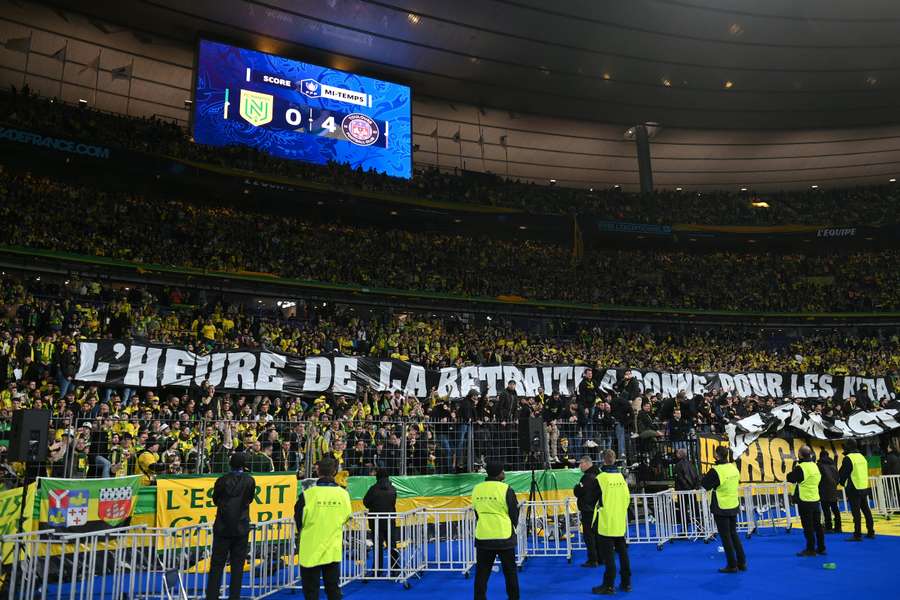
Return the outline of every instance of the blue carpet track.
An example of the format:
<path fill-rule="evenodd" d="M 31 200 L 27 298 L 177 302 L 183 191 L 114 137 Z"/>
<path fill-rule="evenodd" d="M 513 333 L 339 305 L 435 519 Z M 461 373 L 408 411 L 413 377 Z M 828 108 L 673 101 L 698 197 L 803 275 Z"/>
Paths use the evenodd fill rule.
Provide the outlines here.
<path fill-rule="evenodd" d="M 717 569 L 724 565 L 724 554 L 718 553 L 716 540 L 710 543 L 682 541 L 670 543 L 661 551 L 650 545 L 632 545 L 630 549 L 634 591 L 629 594 L 617 592 L 618 598 L 655 596 L 669 600 L 699 600 L 728 597 L 743 598 L 795 597 L 814 598 L 899 598 L 896 560 L 900 553 L 900 537 L 883 536 L 860 543 L 845 542 L 846 535 L 827 536 L 828 556 L 801 559 L 794 555 L 803 547 L 802 533 L 796 530 L 789 533 L 769 533 L 743 539 L 748 557 L 749 572 L 732 575 L 718 574 Z M 591 587 L 599 585 L 603 569 L 586 569 L 578 566 L 584 559 L 584 552 L 577 552 L 571 565 L 563 558 L 537 558 L 527 561 L 519 576 L 522 599 L 546 599 L 591 598 Z M 457 598 L 472 598 L 474 581 L 457 574 L 426 573 L 421 580 L 413 580 L 411 590 L 405 590 L 398 584 L 386 582 L 355 583 L 344 588 L 344 597 L 350 600 L 385 600 Z M 492 573 L 487 596 L 494 600 L 506 599 L 502 573 Z M 836 562 L 837 570 L 825 570 L 822 565 L 827 562 Z M 283 599 L 298 597 L 287 593 L 280 593 L 272 598 Z"/>

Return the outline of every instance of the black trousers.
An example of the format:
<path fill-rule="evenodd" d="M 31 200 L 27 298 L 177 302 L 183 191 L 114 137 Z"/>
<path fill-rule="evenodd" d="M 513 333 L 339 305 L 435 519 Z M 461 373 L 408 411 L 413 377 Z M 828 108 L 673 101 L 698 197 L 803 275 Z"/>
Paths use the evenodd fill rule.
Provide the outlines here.
<path fill-rule="evenodd" d="M 230 563 L 231 573 L 229 587 L 229 600 L 240 600 L 244 566 L 247 557 L 248 541 L 248 536 L 226 536 L 214 534 L 210 563 L 210 567 L 206 592 L 206 600 L 218 600 L 225 564 Z"/>
<path fill-rule="evenodd" d="M 746 558 L 742 544 L 737 529 L 737 519 L 736 515 L 732 516 L 714 515 L 714 519 L 725 552 L 728 567 L 737 567 L 746 565 Z"/>
<path fill-rule="evenodd" d="M 598 563 L 597 535 L 592 523 L 593 519 L 593 513 L 585 512 L 580 512 L 583 538 L 587 552 L 587 561 L 591 563 Z"/>
<path fill-rule="evenodd" d="M 597 534 L 596 538 L 598 550 L 602 561 L 605 566 L 602 585 L 605 587 L 614 587 L 617 572 L 616 570 L 615 555 L 618 554 L 619 564 L 619 572 L 622 585 L 630 584 L 631 579 L 630 562 L 628 554 L 627 545 L 624 537 L 609 537 Z"/>
<path fill-rule="evenodd" d="M 391 577 L 393 571 L 398 568 L 399 558 L 399 550 L 396 548 L 399 540 L 399 528 L 394 525 L 389 525 L 389 523 L 383 519 L 374 520 L 370 526 L 377 540 L 373 540 L 375 556 L 373 563 L 373 568 L 377 574 L 386 569 L 387 569 L 387 576 Z M 389 568 L 386 567 L 383 559 L 384 553 L 384 549 L 389 549 Z M 377 520 L 377 524 L 373 523 Z"/>
<path fill-rule="evenodd" d="M 833 531 L 840 532 L 842 529 L 840 509 L 836 501 L 830 502 L 823 500 L 820 503 L 823 516 L 825 531 Z"/>
<path fill-rule="evenodd" d="M 819 502 L 806 502 L 800 501 L 798 504 L 798 510 L 800 517 L 806 544 L 805 550 L 810 551 L 825 552 L 825 545 L 824 530 L 821 519 Z"/>
<path fill-rule="evenodd" d="M 867 533 L 874 534 L 874 520 L 868 502 L 869 490 L 860 491 L 854 490 L 847 490 L 847 498 L 849 502 L 854 524 L 854 536 L 861 536 L 861 512 L 865 517 Z"/>
<path fill-rule="evenodd" d="M 476 570 L 474 584 L 474 600 L 486 600 L 487 583 L 491 573 L 495 558 L 499 556 L 501 565 L 505 580 L 507 596 L 509 600 L 519 600 L 519 586 L 514 548 L 500 550 L 484 548 L 476 548 Z"/>
<path fill-rule="evenodd" d="M 342 594 L 340 587 L 340 562 L 336 562 L 312 567 L 301 567 L 301 580 L 302 588 L 305 600 L 318 600 L 319 596 L 319 588 L 320 576 L 324 581 L 325 593 L 327 600 L 341 600 Z"/>

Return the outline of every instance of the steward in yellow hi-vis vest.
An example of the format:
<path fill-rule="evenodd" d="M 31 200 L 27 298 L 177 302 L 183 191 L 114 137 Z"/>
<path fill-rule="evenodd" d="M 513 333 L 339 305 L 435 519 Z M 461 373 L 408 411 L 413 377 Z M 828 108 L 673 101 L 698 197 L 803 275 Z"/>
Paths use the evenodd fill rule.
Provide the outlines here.
<path fill-rule="evenodd" d="M 499 557 L 504 575 L 508 600 L 519 600 L 519 588 L 516 564 L 516 531 L 519 520 L 518 503 L 514 492 L 507 484 L 503 483 L 505 476 L 503 464 L 492 462 L 486 465 L 487 480 L 474 486 L 472 494 L 472 503 L 477 519 L 475 533 L 476 559 L 476 569 L 474 585 L 474 600 L 485 600 L 488 581 L 495 559 Z"/>
<path fill-rule="evenodd" d="M 740 508 L 739 486 L 740 474 L 732 459 L 730 450 L 724 446 L 720 446 L 715 449 L 716 463 L 703 477 L 700 485 L 711 493 L 710 508 L 726 555 L 727 565 L 718 571 L 722 573 L 736 573 L 747 569 L 745 553 L 737 529 L 737 518 Z"/>
<path fill-rule="evenodd" d="M 326 597 L 330 600 L 340 600 L 340 564 L 342 556 L 343 527 L 353 514 L 349 494 L 334 481 L 338 466 L 334 457 L 326 456 L 320 460 L 317 466 L 318 480 L 315 486 L 309 488 L 300 495 L 295 506 L 295 518 L 300 537 L 299 548 L 299 560 L 301 568 L 301 580 L 305 599 L 318 598 L 320 576 L 324 583 Z"/>
<path fill-rule="evenodd" d="M 820 499 L 819 486 L 821 479 L 821 474 L 818 466 L 815 462 L 813 453 L 809 446 L 802 446 L 798 452 L 799 460 L 787 477 L 787 482 L 795 484 L 793 496 L 798 508 L 806 544 L 805 548 L 797 556 L 812 557 L 825 554 L 825 538 L 820 509 Z"/>
<path fill-rule="evenodd" d="M 851 439 L 844 442 L 844 459 L 839 471 L 839 483 L 845 488 L 854 523 L 854 536 L 849 541 L 862 541 L 861 514 L 865 516 L 868 538 L 875 538 L 873 517 L 868 502 L 870 490 L 867 459 L 858 451 L 856 441 Z"/>
<path fill-rule="evenodd" d="M 609 595 L 614 593 L 616 570 L 615 558 L 618 554 L 621 585 L 622 591 L 631 591 L 631 572 L 626 540 L 628 525 L 628 510 L 630 503 L 630 494 L 627 483 L 615 464 L 616 452 L 608 448 L 602 454 L 603 464 L 597 477 L 600 493 L 594 512 L 593 524 L 597 535 L 596 539 L 598 556 L 605 566 L 602 584 L 591 589 L 594 594 Z"/>

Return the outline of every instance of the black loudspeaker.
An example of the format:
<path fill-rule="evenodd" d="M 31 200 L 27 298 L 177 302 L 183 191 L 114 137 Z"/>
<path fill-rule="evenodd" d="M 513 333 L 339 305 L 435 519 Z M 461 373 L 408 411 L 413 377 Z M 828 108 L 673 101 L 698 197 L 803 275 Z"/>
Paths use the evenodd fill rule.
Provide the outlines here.
<path fill-rule="evenodd" d="M 13 412 L 10 444 L 8 451 L 8 461 L 31 463 L 38 463 L 46 461 L 48 453 L 48 436 L 50 412 L 46 410 L 18 410 Z"/>
<path fill-rule="evenodd" d="M 524 453 L 534 453 L 539 456 L 543 456 L 545 431 L 543 420 L 539 417 L 531 417 L 527 419 L 521 418 L 518 423 L 519 443 L 520 451 Z"/>

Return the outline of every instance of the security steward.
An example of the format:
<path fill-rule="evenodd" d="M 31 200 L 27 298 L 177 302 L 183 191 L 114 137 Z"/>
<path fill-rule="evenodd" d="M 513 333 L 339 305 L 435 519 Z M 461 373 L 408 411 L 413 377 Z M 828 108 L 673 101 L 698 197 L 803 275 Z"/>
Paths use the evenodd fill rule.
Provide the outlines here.
<path fill-rule="evenodd" d="M 474 486 L 472 494 L 472 503 L 477 519 L 475 534 L 476 558 L 476 570 L 474 584 L 474 600 L 486 600 L 487 585 L 495 559 L 499 556 L 505 580 L 507 596 L 509 600 L 519 600 L 519 586 L 516 565 L 515 551 L 516 547 L 516 525 L 519 519 L 519 512 L 516 497 L 512 489 L 503 482 L 505 475 L 502 463 L 491 462 L 486 465 L 487 480 Z"/>
<path fill-rule="evenodd" d="M 725 567 L 719 569 L 719 573 L 734 573 L 747 570 L 746 556 L 737 529 L 737 517 L 740 505 L 738 491 L 740 474 L 735 464 L 731 459 L 731 452 L 726 446 L 718 446 L 715 451 L 716 463 L 703 477 L 701 484 L 706 491 L 712 491 L 710 507 L 726 555 L 727 563 Z"/>
<path fill-rule="evenodd" d="M 787 482 L 795 484 L 793 496 L 797 504 L 806 543 L 805 549 L 796 555 L 803 557 L 812 557 L 826 554 L 824 530 L 820 512 L 820 501 L 821 497 L 819 488 L 822 477 L 818 466 L 815 462 L 813 452 L 809 446 L 802 446 L 799 451 L 799 460 L 787 477 Z"/>
<path fill-rule="evenodd" d="M 627 513 L 630 502 L 630 494 L 627 483 L 619 470 L 615 465 L 616 453 L 611 448 L 603 451 L 603 466 L 597 477 L 599 495 L 595 510 L 593 522 L 596 526 L 598 553 L 605 565 L 602 585 L 592 588 L 592 593 L 600 595 L 613 595 L 616 575 L 615 553 L 619 557 L 620 589 L 625 592 L 632 591 L 630 564 L 625 536 L 627 525 Z"/>
<path fill-rule="evenodd" d="M 325 593 L 328 600 L 340 600 L 342 596 L 339 585 L 340 563 L 342 556 L 343 527 L 352 515 L 351 501 L 348 493 L 335 482 L 338 465 L 334 457 L 326 456 L 321 459 L 317 466 L 318 482 L 300 495 L 295 505 L 295 519 L 300 536 L 299 551 L 302 589 L 306 600 L 318 600 L 320 576 L 324 581 Z"/>
<path fill-rule="evenodd" d="M 396 513 L 397 491 L 391 482 L 387 469 L 378 469 L 376 473 L 376 482 L 366 493 L 363 500 L 363 504 L 373 518 L 369 518 L 369 526 L 373 536 L 376 555 L 373 567 L 378 576 L 380 569 L 384 569 L 382 558 L 384 549 L 389 549 L 390 559 L 390 567 L 387 572 L 387 576 L 391 578 L 391 571 L 397 568 L 399 557 L 399 551 L 397 547 L 399 539 L 399 530 L 396 524 L 396 519 L 392 516 L 388 517 L 382 516 L 386 513 Z"/>
<path fill-rule="evenodd" d="M 213 541 L 206 595 L 206 600 L 218 600 L 223 572 L 226 562 L 230 564 L 229 600 L 240 600 L 244 566 L 247 555 L 250 526 L 249 507 L 254 498 L 255 479 L 246 472 L 246 456 L 242 453 L 234 453 L 229 460 L 231 472 L 219 477 L 214 484 L 212 499 L 216 507 L 216 513 L 213 529 Z"/>
<path fill-rule="evenodd" d="M 855 440 L 847 440 L 844 444 L 844 458 L 839 473 L 839 481 L 846 491 L 847 498 L 849 502 L 854 524 L 854 534 L 846 540 L 856 542 L 862 541 L 861 513 L 865 516 L 867 531 L 867 538 L 875 538 L 873 517 L 868 502 L 870 491 L 867 459 L 858 451 Z"/>
<path fill-rule="evenodd" d="M 590 568 L 599 566 L 597 543 L 593 522 L 596 505 L 600 494 L 600 490 L 597 480 L 599 469 L 594 465 L 590 456 L 585 455 L 580 460 L 579 467 L 582 472 L 582 476 L 578 484 L 574 487 L 573 492 L 577 499 L 577 507 L 580 513 L 583 537 L 587 552 L 587 561 L 580 566 Z"/>

